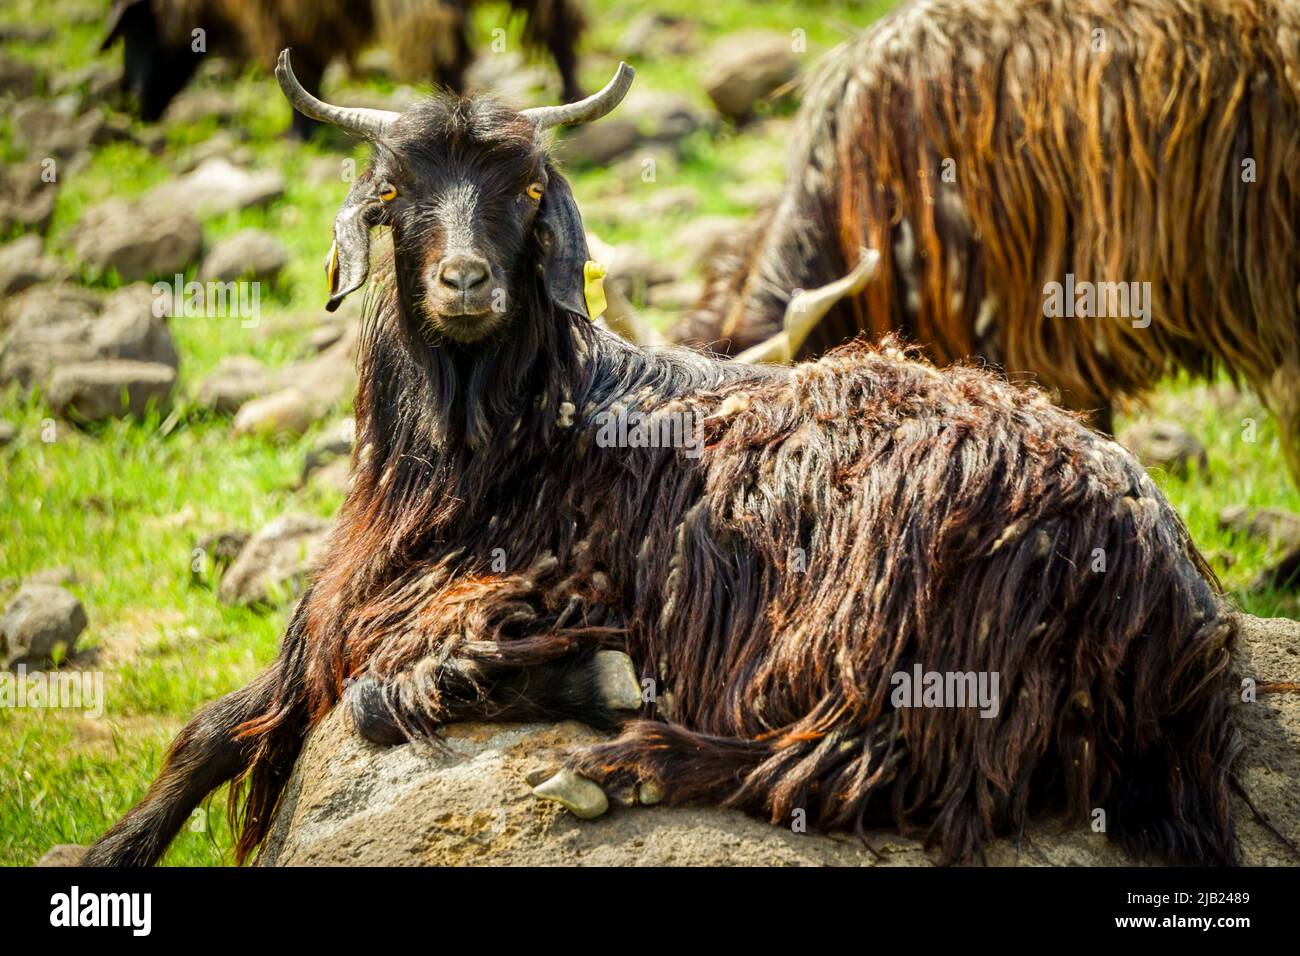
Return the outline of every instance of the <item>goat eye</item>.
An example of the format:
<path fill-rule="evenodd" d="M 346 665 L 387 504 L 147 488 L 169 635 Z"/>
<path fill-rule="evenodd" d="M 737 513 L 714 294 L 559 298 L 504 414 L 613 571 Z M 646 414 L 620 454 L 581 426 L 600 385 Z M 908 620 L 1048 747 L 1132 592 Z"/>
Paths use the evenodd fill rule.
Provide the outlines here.
<path fill-rule="evenodd" d="M 543 194 L 543 189 L 541 183 L 537 182 L 529 184 L 526 190 L 526 194 L 535 201 L 540 201 Z"/>
<path fill-rule="evenodd" d="M 379 198 L 387 202 L 393 200 L 398 195 L 398 191 L 396 187 L 390 183 L 382 183 L 379 193 Z"/>

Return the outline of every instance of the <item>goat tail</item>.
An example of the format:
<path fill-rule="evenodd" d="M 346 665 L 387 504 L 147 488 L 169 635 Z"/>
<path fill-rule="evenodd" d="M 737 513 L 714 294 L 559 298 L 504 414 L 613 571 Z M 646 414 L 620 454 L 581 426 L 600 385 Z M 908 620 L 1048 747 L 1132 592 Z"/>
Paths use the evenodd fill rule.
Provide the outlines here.
<path fill-rule="evenodd" d="M 168 750 L 162 769 L 144 797 L 91 847 L 82 864 L 89 866 L 151 866 L 158 862 L 177 833 L 203 799 L 222 784 L 235 779 L 229 802 L 230 817 L 239 831 L 236 856 L 241 863 L 265 835 L 273 810 L 301 744 L 308 723 L 303 678 L 305 667 L 305 596 L 284 638 L 278 659 L 251 683 L 204 707 L 179 733 Z"/>

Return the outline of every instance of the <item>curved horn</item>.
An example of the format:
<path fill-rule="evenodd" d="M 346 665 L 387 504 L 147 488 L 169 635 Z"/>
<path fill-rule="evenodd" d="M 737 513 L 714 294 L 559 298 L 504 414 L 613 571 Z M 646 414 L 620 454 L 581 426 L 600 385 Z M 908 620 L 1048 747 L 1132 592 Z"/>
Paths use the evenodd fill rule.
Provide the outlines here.
<path fill-rule="evenodd" d="M 348 108 L 331 105 L 322 101 L 305 90 L 294 75 L 290 61 L 290 49 L 286 48 L 280 53 L 275 70 L 275 75 L 284 94 L 294 108 L 310 118 L 333 125 L 373 141 L 382 138 L 392 123 L 401 115 L 396 112 L 366 108 Z"/>
<path fill-rule="evenodd" d="M 528 118 L 541 130 L 562 125 L 574 125 L 593 121 L 610 113 L 625 97 L 631 85 L 635 72 L 626 62 L 621 62 L 613 78 L 602 90 L 580 101 L 564 105 L 532 108 L 522 111 L 522 115 Z"/>
<path fill-rule="evenodd" d="M 735 361 L 753 364 L 769 362 L 786 363 L 792 360 L 815 327 L 837 302 L 844 298 L 857 295 L 875 275 L 880 261 L 879 251 L 872 249 L 862 249 L 859 264 L 845 276 L 819 288 L 804 291 L 793 297 L 787 306 L 781 332 L 735 356 Z"/>

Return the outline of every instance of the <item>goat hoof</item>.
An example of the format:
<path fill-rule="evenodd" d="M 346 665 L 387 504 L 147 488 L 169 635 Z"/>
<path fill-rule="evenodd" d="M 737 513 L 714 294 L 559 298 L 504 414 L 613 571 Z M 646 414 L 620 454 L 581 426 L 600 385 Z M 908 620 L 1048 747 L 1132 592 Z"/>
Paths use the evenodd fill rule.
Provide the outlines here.
<path fill-rule="evenodd" d="M 346 691 L 350 701 L 354 724 L 358 732 L 366 739 L 379 745 L 390 746 L 405 742 L 406 738 L 396 720 L 388 703 L 383 682 L 376 677 L 367 675 L 355 681 Z"/>
<path fill-rule="evenodd" d="M 596 783 L 581 777 L 571 770 L 564 768 L 548 780 L 533 788 L 533 794 L 541 799 L 558 803 L 579 818 L 586 820 L 597 818 L 608 810 L 608 800 L 604 792 Z"/>
<path fill-rule="evenodd" d="M 639 784 L 637 792 L 637 796 L 640 803 L 647 806 L 658 804 L 664 799 L 665 793 L 662 786 L 655 781 L 644 781 Z"/>
<path fill-rule="evenodd" d="M 611 710 L 638 710 L 642 705 L 641 689 L 632 660 L 626 653 L 613 650 L 602 650 L 595 653 L 594 664 L 598 693 L 603 704 Z"/>

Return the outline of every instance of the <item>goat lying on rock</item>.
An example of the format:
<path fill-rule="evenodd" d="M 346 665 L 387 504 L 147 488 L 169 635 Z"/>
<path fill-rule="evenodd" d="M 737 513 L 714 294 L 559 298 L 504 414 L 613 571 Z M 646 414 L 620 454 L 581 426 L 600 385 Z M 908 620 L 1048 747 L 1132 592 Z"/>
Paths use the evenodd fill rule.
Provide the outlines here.
<path fill-rule="evenodd" d="M 1035 392 L 969 367 L 941 372 L 895 347 L 849 346 L 797 367 L 734 363 L 683 349 L 642 350 L 592 325 L 584 292 L 588 250 L 570 187 L 547 159 L 543 130 L 604 116 L 628 90 L 630 69 L 586 102 L 519 113 L 489 100 L 437 96 L 401 114 L 330 106 L 308 95 L 293 78 L 286 51 L 276 73 L 297 109 L 370 139 L 374 155 L 339 212 L 328 266 L 332 308 L 368 280 L 370 228 L 391 228 L 394 256 L 378 266 L 366 320 L 357 398 L 354 478 L 326 559 L 293 615 L 277 661 L 251 684 L 206 707 L 179 735 L 150 793 L 91 849 L 87 863 L 151 864 L 202 796 L 231 778 L 241 860 L 261 842 L 307 731 L 342 700 L 363 734 L 382 745 L 434 735 L 447 721 L 573 718 L 622 731 L 614 740 L 582 749 L 537 792 L 589 817 L 620 801 L 711 801 L 833 830 L 891 823 L 961 861 L 1041 808 L 1083 819 L 1104 808 L 1109 836 L 1131 850 L 1185 862 L 1232 863 L 1237 857 L 1228 785 L 1239 742 L 1229 713 L 1229 652 L 1238 627 L 1180 521 L 1132 456 Z M 930 674 L 990 679 L 990 707 L 931 692 Z M 927 692 L 899 693 L 918 669 Z"/>

